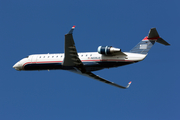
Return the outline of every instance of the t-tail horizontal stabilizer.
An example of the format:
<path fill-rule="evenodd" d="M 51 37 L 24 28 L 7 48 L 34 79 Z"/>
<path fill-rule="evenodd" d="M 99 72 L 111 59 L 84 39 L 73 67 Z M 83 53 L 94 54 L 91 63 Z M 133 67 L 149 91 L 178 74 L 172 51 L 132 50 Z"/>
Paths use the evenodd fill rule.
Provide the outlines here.
<path fill-rule="evenodd" d="M 151 40 L 155 39 L 153 40 L 157 40 L 155 41 L 164 45 L 170 45 L 170 44 L 160 37 L 156 29 L 157 28 L 151 28 L 148 35 L 147 39 Z"/>

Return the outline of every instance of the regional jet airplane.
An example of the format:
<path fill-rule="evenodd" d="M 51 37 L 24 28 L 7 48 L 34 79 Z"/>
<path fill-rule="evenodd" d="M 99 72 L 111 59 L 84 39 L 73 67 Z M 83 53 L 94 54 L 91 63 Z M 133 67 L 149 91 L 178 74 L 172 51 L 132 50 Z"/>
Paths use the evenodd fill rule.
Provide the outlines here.
<path fill-rule="evenodd" d="M 158 42 L 165 45 L 171 45 L 168 43 L 160 37 L 156 29 L 157 28 L 154 28 L 150 29 L 148 36 L 146 37 L 136 45 L 133 49 L 128 52 L 122 52 L 121 49 L 110 46 L 99 46 L 97 50 L 97 52 L 89 52 L 79 53 L 77 52 L 73 38 L 73 31 L 75 27 L 74 25 L 69 32 L 65 35 L 65 53 L 51 54 L 41 54 L 29 55 L 28 57 L 24 58 L 15 64 L 13 67 L 14 68 L 19 71 L 24 70 L 66 70 L 80 74 L 97 80 L 117 87 L 125 89 L 129 87 L 131 83 L 130 81 L 127 85 L 128 86 L 122 86 L 113 82 L 107 80 L 91 72 L 94 71 L 101 70 L 105 68 L 109 68 L 121 66 L 130 64 L 138 62 L 144 60 L 147 55 L 148 52 L 154 44 L 156 42 Z"/>

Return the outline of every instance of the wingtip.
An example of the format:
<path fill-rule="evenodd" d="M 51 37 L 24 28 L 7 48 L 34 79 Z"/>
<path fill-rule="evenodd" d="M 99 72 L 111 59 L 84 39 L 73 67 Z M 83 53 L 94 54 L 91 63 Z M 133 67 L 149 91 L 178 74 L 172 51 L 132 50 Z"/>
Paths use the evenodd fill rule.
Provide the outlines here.
<path fill-rule="evenodd" d="M 75 28 L 75 24 L 72 28 L 73 30 Z"/>
<path fill-rule="evenodd" d="M 71 29 L 66 35 L 68 34 L 72 34 L 75 27 L 75 24 Z"/>
<path fill-rule="evenodd" d="M 131 86 L 132 81 L 130 81 L 126 87 L 127 88 L 129 88 L 130 84 Z"/>

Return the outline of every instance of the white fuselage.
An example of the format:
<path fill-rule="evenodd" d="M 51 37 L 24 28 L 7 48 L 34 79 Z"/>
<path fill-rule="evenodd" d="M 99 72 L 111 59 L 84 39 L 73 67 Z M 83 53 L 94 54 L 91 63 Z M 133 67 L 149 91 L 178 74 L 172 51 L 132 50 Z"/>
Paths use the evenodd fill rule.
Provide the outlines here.
<path fill-rule="evenodd" d="M 86 68 L 87 70 L 92 71 L 99 70 L 105 68 L 117 67 L 120 66 L 129 64 L 143 60 L 147 55 L 148 54 L 140 54 L 134 53 L 124 52 L 127 56 L 120 55 L 108 56 L 103 55 L 98 53 L 99 52 L 86 52 L 82 53 L 78 53 L 79 58 L 82 62 Z M 71 68 L 64 66 L 63 67 L 64 53 L 59 53 L 61 54 L 37 54 L 31 55 L 25 58 L 24 58 L 18 62 L 12 67 L 16 69 L 17 70 L 43 70 L 60 69 L 67 69 L 65 70 L 71 69 Z"/>
<path fill-rule="evenodd" d="M 128 52 L 122 52 L 121 49 L 110 46 L 99 46 L 97 52 L 91 52 L 77 53 L 73 37 L 73 31 L 75 27 L 74 25 L 66 35 L 65 33 L 65 43 L 64 47 L 65 55 L 64 53 L 54 54 L 39 54 L 31 55 L 25 58 L 24 58 L 18 62 L 12 67 L 16 69 L 17 70 L 56 70 L 68 70 L 97 80 L 117 87 L 125 89 L 129 87 L 131 83 L 130 81 L 127 85 L 128 86 L 123 86 L 107 80 L 91 72 L 91 71 L 95 71 L 100 70 L 105 68 L 109 68 L 121 66 L 130 64 L 138 62 L 143 60 L 147 56 L 148 52 L 154 44 L 156 42 L 163 43 L 161 44 L 167 45 L 171 45 L 161 38 L 159 36 L 156 30 L 156 28 L 151 28 L 147 37 L 146 37 L 141 41 L 133 48 Z"/>

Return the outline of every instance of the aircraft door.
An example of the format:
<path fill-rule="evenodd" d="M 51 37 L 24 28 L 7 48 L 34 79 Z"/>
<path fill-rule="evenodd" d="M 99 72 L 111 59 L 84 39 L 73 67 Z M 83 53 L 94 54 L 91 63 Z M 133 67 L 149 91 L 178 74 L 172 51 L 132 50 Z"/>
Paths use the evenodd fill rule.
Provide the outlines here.
<path fill-rule="evenodd" d="M 37 61 L 37 55 L 33 55 L 31 59 L 31 63 L 36 63 Z"/>

